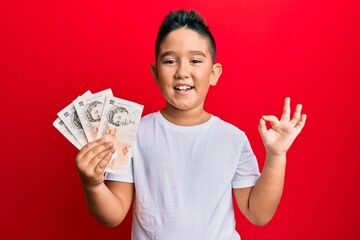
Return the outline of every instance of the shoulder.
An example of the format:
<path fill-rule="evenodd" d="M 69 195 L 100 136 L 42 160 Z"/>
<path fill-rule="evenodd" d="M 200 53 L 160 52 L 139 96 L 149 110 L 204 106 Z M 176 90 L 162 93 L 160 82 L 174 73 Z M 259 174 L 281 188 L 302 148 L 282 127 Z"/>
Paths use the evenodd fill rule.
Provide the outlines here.
<path fill-rule="evenodd" d="M 228 122 L 227 122 L 216 116 L 213 116 L 214 120 L 213 119 L 214 125 L 219 131 L 223 132 L 228 135 L 231 134 L 229 135 L 237 136 L 242 138 L 245 137 L 245 133 L 238 127 Z"/>
<path fill-rule="evenodd" d="M 148 134 L 153 130 L 155 125 L 156 125 L 157 117 L 157 112 L 153 112 L 155 113 L 150 113 L 146 115 L 141 118 L 138 130 L 138 135 Z"/>
<path fill-rule="evenodd" d="M 151 121 L 153 118 L 154 120 L 158 112 L 152 112 L 154 113 L 150 113 L 146 115 L 145 115 L 141 118 L 141 122 Z"/>
<path fill-rule="evenodd" d="M 238 147 L 242 148 L 246 142 L 248 142 L 247 136 L 246 135 L 244 131 L 243 131 L 238 127 L 217 117 L 213 116 L 213 126 L 211 132 L 212 130 L 213 136 L 216 136 L 216 141 L 220 141 L 227 144 L 234 145 Z"/>
<path fill-rule="evenodd" d="M 156 118 L 157 112 L 153 112 L 155 113 L 150 113 L 142 117 L 140 121 L 140 126 L 145 125 L 146 125 L 150 124 L 154 122 Z"/>

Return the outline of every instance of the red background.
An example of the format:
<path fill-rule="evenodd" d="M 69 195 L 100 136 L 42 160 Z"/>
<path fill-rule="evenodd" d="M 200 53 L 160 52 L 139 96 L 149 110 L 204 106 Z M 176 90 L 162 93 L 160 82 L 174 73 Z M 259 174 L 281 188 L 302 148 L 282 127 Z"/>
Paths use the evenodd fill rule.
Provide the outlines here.
<path fill-rule="evenodd" d="M 284 96 L 292 96 L 292 105 L 302 103 L 308 118 L 305 128 L 289 152 L 284 196 L 274 218 L 266 227 L 254 227 L 236 210 L 237 228 L 244 240 L 269 239 L 358 239 L 360 233 L 357 219 L 360 214 L 359 174 L 359 89 L 356 82 L 360 80 L 359 59 L 359 4 L 354 1 L 315 1 L 305 0 L 283 1 L 233 1 L 229 0 L 167 1 L 142 1 L 0 1 L 0 58 L 2 143 L 1 148 L 1 206 L 0 239 L 130 239 L 131 214 L 120 227 L 107 228 L 100 225 L 87 210 L 74 160 L 78 151 L 52 126 L 58 112 L 78 96 L 89 89 L 94 92 L 110 87 L 116 96 L 145 104 L 144 114 L 159 110 L 164 104 L 159 89 L 155 86 L 149 69 L 154 60 L 154 43 L 158 27 L 167 12 L 177 8 L 195 8 L 205 17 L 217 41 L 219 62 L 223 63 L 223 74 L 217 86 L 210 90 L 206 105 L 206 109 L 246 131 L 262 168 L 265 152 L 256 128 L 261 114 L 280 114 Z"/>

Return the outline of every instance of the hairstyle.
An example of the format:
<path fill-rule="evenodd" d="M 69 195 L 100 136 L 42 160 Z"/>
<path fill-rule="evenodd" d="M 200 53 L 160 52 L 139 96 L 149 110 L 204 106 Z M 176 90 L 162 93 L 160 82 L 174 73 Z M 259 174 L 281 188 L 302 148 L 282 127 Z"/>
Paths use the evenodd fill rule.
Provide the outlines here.
<path fill-rule="evenodd" d="M 83 129 L 82 125 L 80 121 L 80 119 L 76 111 L 72 113 L 71 118 L 72 122 L 77 129 Z"/>
<path fill-rule="evenodd" d="M 115 115 L 119 113 L 125 113 L 129 114 L 128 110 L 126 108 L 119 106 L 115 106 L 110 112 L 108 116 L 108 119 L 109 123 L 117 127 L 122 126 L 126 126 L 132 123 L 134 123 L 134 120 L 133 122 L 129 116 L 129 118 L 121 119 L 114 119 Z"/>
<path fill-rule="evenodd" d="M 187 28 L 192 30 L 196 32 L 207 39 L 209 44 L 209 48 L 213 64 L 215 62 L 216 54 L 216 48 L 215 41 L 209 29 L 209 28 L 204 19 L 197 11 L 193 10 L 175 10 L 166 15 L 164 20 L 160 26 L 157 36 L 155 46 L 155 52 L 156 62 L 158 57 L 161 43 L 162 43 L 169 33 L 175 30 L 183 28 Z"/>
<path fill-rule="evenodd" d="M 101 118 L 102 117 L 98 116 L 95 118 L 93 118 L 92 113 L 93 109 L 95 109 L 98 105 L 102 105 L 102 103 L 98 101 L 93 101 L 95 102 L 91 102 L 88 106 L 85 112 L 86 114 L 86 118 L 87 118 L 89 122 L 100 122 Z"/>

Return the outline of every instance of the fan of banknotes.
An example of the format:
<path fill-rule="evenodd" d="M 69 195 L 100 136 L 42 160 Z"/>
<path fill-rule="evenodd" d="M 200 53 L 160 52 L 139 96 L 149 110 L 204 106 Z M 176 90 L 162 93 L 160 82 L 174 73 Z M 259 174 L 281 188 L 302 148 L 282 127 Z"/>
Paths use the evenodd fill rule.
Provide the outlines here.
<path fill-rule="evenodd" d="M 127 175 L 129 165 L 132 155 L 132 151 L 143 109 L 143 105 L 116 97 L 114 97 L 111 89 L 107 89 L 93 94 L 89 91 L 78 97 L 71 103 L 58 113 L 58 117 L 53 123 L 54 127 L 60 131 L 76 148 L 80 149 L 89 142 L 105 137 L 106 140 L 114 143 L 115 152 L 112 157 L 105 171 L 123 175 Z"/>

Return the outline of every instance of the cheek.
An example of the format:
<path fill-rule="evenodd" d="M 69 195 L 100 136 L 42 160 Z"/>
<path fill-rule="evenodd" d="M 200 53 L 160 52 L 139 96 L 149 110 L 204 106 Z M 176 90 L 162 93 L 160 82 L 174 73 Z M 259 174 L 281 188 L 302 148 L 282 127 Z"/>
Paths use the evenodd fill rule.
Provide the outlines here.
<path fill-rule="evenodd" d="M 209 86 L 210 85 L 211 77 L 211 73 L 208 71 L 203 70 L 205 71 L 195 73 L 193 74 L 193 78 L 196 79 L 197 85 L 203 87 Z"/>
<path fill-rule="evenodd" d="M 203 79 L 209 80 L 211 76 L 212 70 L 213 69 L 209 66 L 205 66 L 194 70 L 193 73 L 193 75 Z"/>
<path fill-rule="evenodd" d="M 174 71 L 175 71 L 173 67 L 169 66 L 162 66 L 158 68 L 157 73 L 159 78 L 167 78 L 171 77 Z"/>
<path fill-rule="evenodd" d="M 163 75 L 161 76 L 159 76 L 157 83 L 161 90 L 162 91 L 167 91 L 172 90 L 173 82 L 171 77 L 167 77 Z"/>

